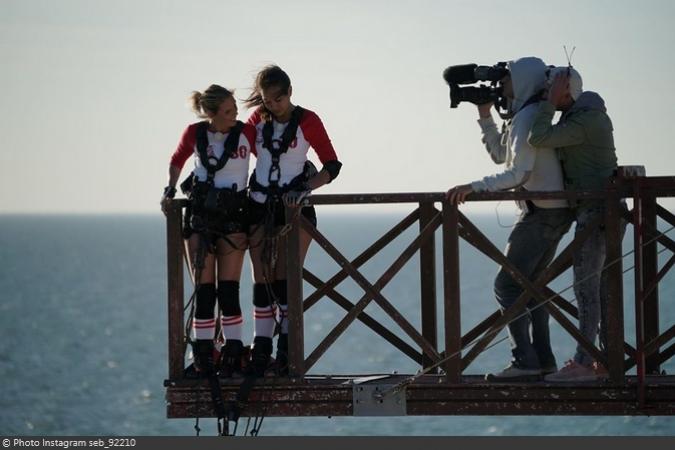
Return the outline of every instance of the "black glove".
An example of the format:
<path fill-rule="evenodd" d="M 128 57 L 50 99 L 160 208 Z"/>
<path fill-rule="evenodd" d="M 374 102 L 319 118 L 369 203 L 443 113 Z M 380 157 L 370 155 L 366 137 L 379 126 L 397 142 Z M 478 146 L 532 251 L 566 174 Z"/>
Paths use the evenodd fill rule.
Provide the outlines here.
<path fill-rule="evenodd" d="M 175 187 L 167 186 L 164 190 L 163 194 L 160 201 L 161 209 L 166 216 L 169 210 L 170 199 L 173 199 L 176 193 Z"/>
<path fill-rule="evenodd" d="M 164 189 L 163 197 L 173 199 L 175 196 L 176 192 L 177 192 L 175 187 L 171 186 L 166 186 Z"/>

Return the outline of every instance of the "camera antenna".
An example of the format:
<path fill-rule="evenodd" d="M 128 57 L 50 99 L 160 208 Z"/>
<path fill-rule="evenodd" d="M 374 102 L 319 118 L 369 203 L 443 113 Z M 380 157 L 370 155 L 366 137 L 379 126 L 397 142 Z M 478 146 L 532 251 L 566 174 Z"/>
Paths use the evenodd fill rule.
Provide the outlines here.
<path fill-rule="evenodd" d="M 563 45 L 563 48 L 567 59 L 568 65 L 568 67 L 573 67 L 572 64 L 572 60 L 574 53 L 576 49 L 576 46 L 573 47 L 570 53 L 569 54 L 565 45 Z"/>

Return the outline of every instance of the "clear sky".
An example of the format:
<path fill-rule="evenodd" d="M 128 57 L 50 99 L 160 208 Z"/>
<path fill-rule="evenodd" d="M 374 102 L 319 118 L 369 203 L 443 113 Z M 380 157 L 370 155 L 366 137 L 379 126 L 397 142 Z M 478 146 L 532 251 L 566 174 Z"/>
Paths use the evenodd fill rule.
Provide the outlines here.
<path fill-rule="evenodd" d="M 583 76 L 586 89 L 598 91 L 605 99 L 615 126 L 615 138 L 620 164 L 643 164 L 650 175 L 675 175 L 671 130 L 674 100 L 675 1 L 482 1 L 275 1 L 63 0 L 59 1 L 3 0 L 0 4 L 0 85 L 4 94 L 0 107 L 0 212 L 156 212 L 166 177 L 168 160 L 186 124 L 197 121 L 185 102 L 190 91 L 216 83 L 236 89 L 238 98 L 245 98 L 258 68 L 275 61 L 291 75 L 295 102 L 320 114 L 344 165 L 340 178 L 320 193 L 438 191 L 499 171 L 482 149 L 475 106 L 466 103 L 450 111 L 447 88 L 440 74 L 447 65 L 468 63 L 489 64 L 522 56 L 539 56 L 549 64 L 566 64 L 563 45 L 576 46 L 573 63 Z M 240 107 L 240 119 L 245 120 L 250 112 Z"/>

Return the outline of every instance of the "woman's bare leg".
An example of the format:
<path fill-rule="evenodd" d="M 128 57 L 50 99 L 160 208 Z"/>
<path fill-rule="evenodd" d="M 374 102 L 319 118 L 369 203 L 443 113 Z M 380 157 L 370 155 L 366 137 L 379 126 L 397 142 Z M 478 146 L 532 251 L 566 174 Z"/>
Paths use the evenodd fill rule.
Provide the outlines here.
<path fill-rule="evenodd" d="M 227 236 L 228 240 L 222 239 L 217 239 L 217 266 L 218 280 L 226 280 L 239 281 L 241 276 L 242 267 L 246 249 L 248 245 L 248 240 L 245 233 L 235 233 Z"/>

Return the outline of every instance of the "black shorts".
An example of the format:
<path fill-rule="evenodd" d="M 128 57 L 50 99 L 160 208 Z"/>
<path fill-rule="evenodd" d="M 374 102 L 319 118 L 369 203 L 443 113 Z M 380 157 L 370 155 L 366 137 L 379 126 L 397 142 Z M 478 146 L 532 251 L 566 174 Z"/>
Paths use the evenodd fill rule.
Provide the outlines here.
<path fill-rule="evenodd" d="M 274 226 L 276 227 L 286 225 L 285 208 L 282 201 L 274 202 L 269 205 L 266 203 L 259 203 L 249 198 L 249 206 L 248 210 L 249 214 L 249 227 L 254 227 L 264 222 L 269 206 L 273 211 L 270 212 L 274 214 Z M 317 224 L 317 218 L 314 206 L 305 206 L 301 208 L 301 213 L 315 228 Z"/>
<path fill-rule="evenodd" d="M 216 210 L 207 210 L 192 201 L 188 205 L 184 214 L 183 229 L 183 238 L 188 239 L 193 233 L 203 233 L 214 245 L 216 240 L 230 234 L 246 232 L 248 228 L 248 218 L 249 200 L 245 190 L 230 196 L 227 200 L 223 201 L 221 207 Z"/>

